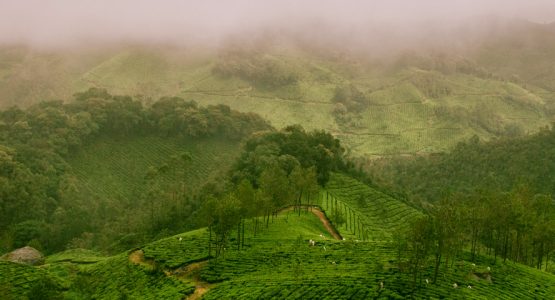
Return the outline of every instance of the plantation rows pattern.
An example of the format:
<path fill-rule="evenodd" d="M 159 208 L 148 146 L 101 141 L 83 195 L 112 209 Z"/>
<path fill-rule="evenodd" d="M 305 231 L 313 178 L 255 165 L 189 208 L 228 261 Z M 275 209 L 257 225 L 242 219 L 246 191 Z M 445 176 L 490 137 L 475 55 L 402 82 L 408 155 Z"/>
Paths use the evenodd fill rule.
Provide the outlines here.
<path fill-rule="evenodd" d="M 222 166 L 228 165 L 238 153 L 238 145 L 229 142 L 212 140 L 192 141 L 174 141 L 153 137 L 143 137 L 135 139 L 113 139 L 107 138 L 98 141 L 87 150 L 80 153 L 70 160 L 73 171 L 78 179 L 81 187 L 89 194 L 105 198 L 118 198 L 129 201 L 139 196 L 144 189 L 145 176 L 149 167 L 157 168 L 165 164 L 170 165 L 169 158 L 173 155 L 178 155 L 186 151 L 192 156 L 192 160 L 187 164 L 184 181 L 190 189 L 200 182 L 214 176 Z M 160 178 L 162 183 L 168 185 L 174 182 L 171 173 Z"/>
<path fill-rule="evenodd" d="M 357 234 L 357 236 L 363 239 L 371 239 L 382 240 L 390 235 L 394 230 L 408 226 L 411 221 L 421 215 L 417 210 L 396 199 L 376 190 L 375 190 L 353 178 L 340 174 L 332 174 L 324 192 L 321 197 L 321 201 L 322 205 L 326 211 L 333 214 L 333 210 L 338 209 L 343 212 L 347 219 L 344 227 L 349 228 L 348 224 L 356 224 L 360 222 L 363 228 L 363 235 Z M 347 230 L 356 233 L 357 227 L 356 225 Z"/>
<path fill-rule="evenodd" d="M 47 271 L 42 269 L 18 263 L 9 262 L 0 260 L 0 298 L 4 297 L 8 297 L 11 295 L 25 295 L 33 286 L 38 280 L 44 277 L 51 276 Z"/>
<path fill-rule="evenodd" d="M 229 250 L 224 256 L 210 262 L 201 272 L 202 279 L 217 284 L 205 295 L 205 299 L 232 299 L 236 298 L 255 299 L 305 299 L 309 298 L 328 299 L 366 299 L 378 296 L 393 299 L 405 299 L 411 295 L 411 276 L 409 272 L 401 271 L 397 266 L 395 248 L 386 241 L 338 241 L 317 236 L 317 231 L 310 235 L 304 235 L 302 240 L 284 237 L 278 239 L 270 232 L 266 232 L 251 240 L 249 247 L 244 251 Z M 555 288 L 552 284 L 552 276 L 519 265 L 509 264 L 494 264 L 490 258 L 482 258 L 474 268 L 468 261 L 457 261 L 454 267 L 447 271 L 441 268 L 438 284 L 426 284 L 423 280 L 417 283 L 417 289 L 414 293 L 418 299 L 439 299 L 447 297 L 455 299 L 548 299 Z M 306 219 L 310 215 L 298 216 L 290 212 L 289 221 L 285 222 L 286 216 L 281 216 L 275 220 L 274 226 L 284 228 L 296 218 Z M 472 273 L 485 274 L 487 266 L 492 266 L 492 282 L 479 278 L 473 278 Z M 423 270 L 423 278 L 432 278 L 433 267 Z M 311 247 L 308 243 L 308 238 L 316 240 L 316 245 Z M 526 285 L 531 277 L 537 286 Z M 380 281 L 384 282 L 384 289 L 380 291 L 379 286 Z M 452 286 L 456 281 L 458 288 Z"/>
<path fill-rule="evenodd" d="M 186 295 L 192 294 L 195 288 L 192 283 L 186 283 L 172 277 L 166 275 L 161 271 L 154 269 L 151 270 L 144 266 L 130 263 L 126 254 L 122 254 L 98 263 L 89 271 L 87 275 L 95 279 L 91 281 L 94 299 L 121 299 L 121 297 L 128 297 L 132 299 L 181 299 Z"/>

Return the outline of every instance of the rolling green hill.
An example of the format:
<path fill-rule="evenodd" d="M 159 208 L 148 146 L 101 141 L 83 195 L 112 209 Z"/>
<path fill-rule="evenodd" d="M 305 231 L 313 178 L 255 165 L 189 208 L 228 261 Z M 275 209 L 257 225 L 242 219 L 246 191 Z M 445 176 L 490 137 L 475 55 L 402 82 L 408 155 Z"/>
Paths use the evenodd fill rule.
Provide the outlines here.
<path fill-rule="evenodd" d="M 278 45 L 262 49 L 228 49 L 219 53 L 204 49 L 184 49 L 160 46 L 113 47 L 101 50 L 75 51 L 40 51 L 22 47 L 3 48 L 0 52 L 0 98 L 4 106 L 15 104 L 25 105 L 44 99 L 67 99 L 71 94 L 92 87 L 106 88 L 113 94 L 139 95 L 147 103 L 162 96 L 173 95 L 195 100 L 202 104 L 225 104 L 238 111 L 258 113 L 278 128 L 291 124 L 299 124 L 308 129 L 326 129 L 341 139 L 354 156 L 376 157 L 403 154 L 444 152 L 459 142 L 475 135 L 487 140 L 498 137 L 520 135 L 536 131 L 554 120 L 555 104 L 553 57 L 555 43 L 551 26 L 515 21 L 503 30 L 495 31 L 467 51 L 441 50 L 403 55 L 397 58 L 377 61 L 358 56 L 324 54 L 303 47 Z M 337 91 L 345 87 L 357 91 L 358 99 L 337 97 Z"/>
<path fill-rule="evenodd" d="M 412 277 L 398 261 L 396 249 L 390 237 L 382 234 L 380 239 L 358 239 L 343 227 L 337 228 L 347 240 L 336 240 L 327 231 L 321 220 L 309 211 L 298 212 L 287 209 L 272 219 L 267 229 L 262 229 L 255 236 L 252 230 L 253 220 L 246 220 L 245 247 L 238 251 L 233 231 L 228 247 L 223 256 L 210 259 L 208 252 L 208 230 L 201 229 L 176 235 L 138 247 L 112 257 L 101 257 L 90 251 L 74 250 L 47 257 L 47 265 L 40 267 L 29 267 L 8 263 L 0 264 L 0 274 L 38 274 L 65 279 L 57 288 L 67 298 L 113 299 L 122 297 L 148 299 L 181 299 L 185 297 L 192 299 L 243 299 L 270 298 L 304 299 L 309 298 L 332 299 L 342 298 L 363 299 L 403 299 L 411 296 Z M 438 283 L 426 283 L 424 278 L 432 278 L 433 267 L 425 268 L 414 292 L 414 298 L 446 299 L 548 299 L 554 292 L 554 275 L 511 262 L 504 263 L 489 256 L 479 256 L 473 266 L 466 252 L 461 254 L 449 269 L 441 268 Z M 334 174 L 326 190 L 321 192 L 321 205 L 327 192 L 335 193 L 337 198 L 352 206 L 374 231 L 392 231 L 396 227 L 402 227 L 421 213 L 344 175 Z M 19 280 L 22 275 L 3 277 L 2 288 L 9 293 L 24 293 L 38 280 L 35 275 Z M 382 209 L 362 209 L 380 201 Z M 309 240 L 315 240 L 314 246 L 310 245 Z"/>
<path fill-rule="evenodd" d="M 105 137 L 98 139 L 71 157 L 68 161 L 77 180 L 77 188 L 91 197 L 105 199 L 113 199 L 118 198 L 127 202 L 135 199 L 145 192 L 145 177 L 151 167 L 158 168 L 164 165 L 172 165 L 171 157 L 185 152 L 190 154 L 192 160 L 187 164 L 183 180 L 188 190 L 195 190 L 218 175 L 225 171 L 239 154 L 240 147 L 239 143 L 218 139 L 189 139 L 165 138 L 154 136 L 135 136 L 131 137 Z M 172 184 L 177 178 L 171 174 L 166 174 L 161 181 L 165 184 Z"/>
<path fill-rule="evenodd" d="M 399 200 L 391 197 L 370 187 L 351 177 L 336 173 L 331 176 L 329 181 L 326 186 L 325 194 L 322 194 L 321 205 L 329 214 L 333 214 L 338 209 L 346 218 L 344 226 L 340 227 L 343 233 L 347 233 L 355 238 L 367 240 L 379 241 L 388 240 L 396 230 L 401 230 L 409 225 L 413 219 L 423 216 L 421 212 Z"/>

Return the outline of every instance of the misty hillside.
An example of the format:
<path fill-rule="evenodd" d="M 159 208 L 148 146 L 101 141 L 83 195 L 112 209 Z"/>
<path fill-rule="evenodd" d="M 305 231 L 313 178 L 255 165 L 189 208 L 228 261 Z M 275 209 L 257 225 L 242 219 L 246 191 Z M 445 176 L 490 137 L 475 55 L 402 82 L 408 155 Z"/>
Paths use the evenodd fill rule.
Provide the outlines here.
<path fill-rule="evenodd" d="M 491 23 L 485 33 L 468 35 L 464 50 L 435 49 L 425 52 L 406 52 L 383 59 L 369 59 L 358 53 L 317 49 L 300 42 L 288 42 L 286 47 L 263 41 L 245 46 L 235 46 L 216 51 L 187 50 L 176 47 L 148 46 L 119 47 L 95 51 L 60 50 L 40 51 L 24 47 L 5 47 L 0 52 L 3 79 L 0 83 L 0 96 L 4 107 L 16 104 L 23 107 L 44 99 L 66 99 L 76 92 L 91 87 L 104 88 L 115 94 L 135 95 L 146 103 L 165 95 L 175 95 L 204 104 L 224 104 L 244 112 L 255 112 L 266 118 L 277 128 L 296 123 L 310 129 L 327 129 L 342 140 L 354 156 L 379 156 L 399 154 L 444 152 L 459 142 L 476 135 L 484 139 L 532 133 L 554 121 L 555 103 L 555 56 L 555 30 L 552 26 L 520 21 Z"/>
<path fill-rule="evenodd" d="M 419 0 L 300 0 L 188 0 L 48 1 L 0 1 L 0 299 L 173 299 L 177 300 L 220 299 L 555 299 L 555 21 L 554 0 Z"/>

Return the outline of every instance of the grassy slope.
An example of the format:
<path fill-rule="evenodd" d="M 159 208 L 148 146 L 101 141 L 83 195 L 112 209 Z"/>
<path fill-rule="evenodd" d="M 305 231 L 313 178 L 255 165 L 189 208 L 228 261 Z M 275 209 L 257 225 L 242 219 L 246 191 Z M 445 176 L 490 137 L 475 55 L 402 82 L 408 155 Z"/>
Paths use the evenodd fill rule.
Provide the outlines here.
<path fill-rule="evenodd" d="M 480 64 L 499 72 L 503 77 L 480 76 L 461 72 L 444 72 L 424 70 L 415 61 L 397 69 L 385 71 L 383 67 L 349 62 L 326 60 L 300 51 L 282 51 L 267 55 L 282 61 L 299 75 L 299 85 L 268 90 L 237 78 L 221 78 L 213 75 L 212 68 L 217 60 L 216 55 L 209 53 L 198 55 L 178 49 L 130 48 L 83 55 L 83 62 L 79 63 L 77 54 L 46 54 L 14 49 L 0 52 L 0 61 L 8 66 L 1 75 L 0 96 L 5 99 L 32 102 L 46 98 L 68 97 L 72 93 L 93 86 L 106 88 L 115 93 L 146 96 L 146 100 L 166 95 L 176 95 L 205 104 L 226 104 L 239 111 L 253 111 L 268 119 L 277 127 L 298 123 L 309 129 L 326 129 L 338 136 L 355 155 L 385 155 L 421 152 L 427 153 L 447 150 L 458 141 L 477 135 L 486 139 L 493 138 L 509 124 L 517 125 L 524 132 L 532 132 L 553 120 L 547 110 L 555 107 L 555 96 L 546 85 L 526 73 L 520 81 L 511 82 L 500 79 L 509 77 L 509 71 L 519 72 L 518 64 L 507 69 L 495 67 L 502 64 L 489 59 L 502 44 L 475 55 Z M 356 113 L 349 124 L 338 124 L 332 114 L 335 105 L 331 102 L 336 85 L 353 84 L 370 99 L 370 106 Z M 438 87 L 448 89 L 450 93 L 431 96 L 425 89 Z M 482 113 L 492 129 L 472 121 L 477 113 Z M 552 65 L 547 54 L 534 56 L 540 61 L 534 64 Z M 524 50 L 517 48 L 505 55 L 513 60 Z M 48 70 L 51 77 L 41 75 L 41 69 Z M 547 78 L 555 78 L 553 74 L 544 72 Z M 528 55 L 532 60 L 534 51 Z"/>
<path fill-rule="evenodd" d="M 103 258 L 92 252 L 80 250 L 73 250 L 48 257 L 46 266 L 40 268 L 18 267 L 27 272 L 47 272 L 58 278 L 64 278 L 67 298 L 78 298 L 88 294 L 97 299 L 109 299 L 125 295 L 129 297 L 179 299 L 192 293 L 199 281 L 209 288 L 204 299 L 269 298 L 303 299 L 310 298 L 332 299 L 341 298 L 366 299 L 376 297 L 402 299 L 410 295 L 410 275 L 399 271 L 396 261 L 395 251 L 385 234 L 381 239 L 358 240 L 345 229 L 340 232 L 347 237 L 346 241 L 333 240 L 316 217 L 310 213 L 287 211 L 272 220 L 269 228 L 260 231 L 255 237 L 251 230 L 253 220 L 246 220 L 246 247 L 241 251 L 235 250 L 235 232 L 231 234 L 231 241 L 224 256 L 201 265 L 201 269 L 192 275 L 186 269 L 195 262 L 204 261 L 208 257 L 207 244 L 208 234 L 205 228 L 166 238 L 116 256 Z M 452 299 L 547 299 L 555 293 L 555 276 L 532 268 L 512 263 L 494 263 L 491 257 L 479 257 L 475 267 L 464 258 L 455 262 L 450 272 L 446 273 L 441 269 L 438 284 L 417 283 L 416 297 L 436 299 L 448 297 Z M 404 204 L 371 189 L 346 176 L 335 174 L 326 189 L 337 194 L 337 198 L 352 206 L 367 216 L 366 221 L 383 231 L 392 231 L 419 213 Z M 385 210 L 362 210 L 360 203 L 372 204 L 378 201 L 388 204 Z M 144 253 L 143 263 L 137 264 L 130 262 L 128 255 L 139 249 Z M 8 280 L 4 285 L 23 293 L 29 284 L 20 286 L 19 281 Z M 424 278 L 432 278 L 432 268 L 424 270 Z M 403 218 L 397 218 L 398 211 L 412 212 Z M 2 274 L 6 274 L 8 264 L 0 264 Z M 308 245 L 309 238 L 316 241 L 314 248 Z M 378 288 L 381 280 L 386 288 L 380 292 Z M 486 275 L 491 275 L 491 281 L 483 279 Z M 358 200 L 361 193 L 367 201 Z M 453 282 L 458 282 L 459 288 L 453 288 Z"/>
<path fill-rule="evenodd" d="M 94 198 L 117 198 L 129 200 L 141 194 L 144 190 L 144 178 L 149 167 L 158 167 L 168 162 L 171 155 L 179 154 L 185 151 L 191 153 L 192 159 L 186 173 L 186 181 L 189 187 L 194 188 L 223 171 L 239 153 L 239 144 L 215 139 L 203 140 L 179 140 L 175 138 L 165 138 L 153 136 L 142 137 L 100 138 L 76 154 L 68 160 L 78 180 L 78 189 L 86 192 Z"/>
<path fill-rule="evenodd" d="M 321 205 L 330 216 L 337 207 L 343 214 L 346 218 L 346 222 L 341 228 L 342 234 L 360 239 L 378 241 L 389 240 L 394 231 L 404 228 L 410 224 L 410 221 L 422 215 L 422 213 L 414 208 L 409 206 L 403 202 L 393 198 L 368 186 L 353 178 L 340 174 L 332 174 L 329 182 L 327 183 L 325 192 L 321 196 Z M 357 226 L 360 220 L 361 225 Z"/>

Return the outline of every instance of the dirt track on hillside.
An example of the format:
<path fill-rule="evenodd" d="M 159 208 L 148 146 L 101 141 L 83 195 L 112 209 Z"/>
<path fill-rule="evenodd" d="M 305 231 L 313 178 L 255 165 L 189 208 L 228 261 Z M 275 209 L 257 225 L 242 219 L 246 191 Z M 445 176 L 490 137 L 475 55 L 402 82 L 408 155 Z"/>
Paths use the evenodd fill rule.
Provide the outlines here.
<path fill-rule="evenodd" d="M 342 240 L 343 238 L 331 223 L 327 216 L 324 213 L 319 207 L 315 206 L 309 206 L 309 211 L 313 213 L 314 215 L 318 217 L 326 229 L 334 238 L 338 240 Z M 282 212 L 290 211 L 296 208 L 296 206 L 291 206 L 279 211 Z M 303 205 L 302 204 L 301 209 L 306 209 L 307 205 Z"/>

